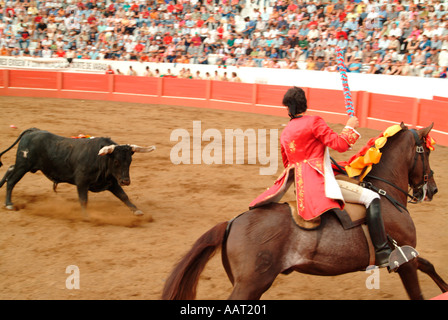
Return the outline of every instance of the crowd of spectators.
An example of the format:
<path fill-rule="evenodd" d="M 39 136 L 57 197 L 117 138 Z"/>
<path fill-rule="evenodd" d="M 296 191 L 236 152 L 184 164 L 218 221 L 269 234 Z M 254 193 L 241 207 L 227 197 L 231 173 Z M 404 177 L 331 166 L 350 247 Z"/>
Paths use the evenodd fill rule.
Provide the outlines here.
<path fill-rule="evenodd" d="M 446 78 L 446 69 L 448 65 L 448 10 L 446 0 L 279 0 L 275 1 L 263 0 L 73 0 L 65 1 L 19 0 L 0 2 L 0 56 L 27 56 L 45 58 L 62 57 L 68 60 L 81 59 L 208 64 L 231 66 L 279 68 L 336 71 L 336 47 L 343 49 L 345 64 L 350 72 Z"/>
<path fill-rule="evenodd" d="M 157 77 L 180 78 L 187 79 L 210 80 L 214 80 L 236 82 L 242 82 L 239 76 L 234 71 L 230 73 L 230 78 L 227 71 L 223 70 L 221 76 L 216 69 L 212 75 L 209 71 L 202 74 L 198 69 L 195 73 L 192 73 L 190 68 L 183 68 L 179 70 L 178 74 L 173 73 L 169 67 L 165 73 L 161 73 L 158 68 L 151 70 L 149 66 L 146 66 L 144 72 L 140 75 L 132 66 L 132 65 L 128 67 L 128 71 L 124 72 L 119 69 L 114 70 L 111 65 L 108 65 L 105 74 L 113 74 L 134 76 Z"/>

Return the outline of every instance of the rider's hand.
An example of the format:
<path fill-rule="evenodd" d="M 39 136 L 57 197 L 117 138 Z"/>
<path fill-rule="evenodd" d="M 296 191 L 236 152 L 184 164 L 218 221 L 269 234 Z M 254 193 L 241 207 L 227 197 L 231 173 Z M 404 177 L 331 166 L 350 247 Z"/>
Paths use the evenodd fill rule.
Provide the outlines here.
<path fill-rule="evenodd" d="M 349 118 L 346 124 L 346 126 L 348 126 L 354 129 L 356 129 L 359 125 L 359 121 L 357 117 L 355 116 L 353 116 Z"/>

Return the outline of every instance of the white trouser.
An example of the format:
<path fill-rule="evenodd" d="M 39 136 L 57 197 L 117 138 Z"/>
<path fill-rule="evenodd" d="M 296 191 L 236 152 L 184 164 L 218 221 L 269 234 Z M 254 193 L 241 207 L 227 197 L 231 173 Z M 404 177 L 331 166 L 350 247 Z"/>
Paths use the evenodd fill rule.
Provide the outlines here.
<path fill-rule="evenodd" d="M 348 182 L 344 180 L 337 180 L 343 196 L 344 200 L 347 202 L 363 204 L 367 208 L 374 199 L 380 198 L 378 194 L 368 189 L 362 187 L 356 184 Z"/>

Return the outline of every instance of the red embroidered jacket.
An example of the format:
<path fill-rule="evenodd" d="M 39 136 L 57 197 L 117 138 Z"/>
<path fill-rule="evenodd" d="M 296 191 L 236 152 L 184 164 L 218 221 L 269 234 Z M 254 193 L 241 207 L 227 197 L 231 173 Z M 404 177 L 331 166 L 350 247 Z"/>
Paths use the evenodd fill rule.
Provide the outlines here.
<path fill-rule="evenodd" d="M 298 213 L 306 220 L 312 219 L 333 208 L 343 208 L 343 202 L 329 197 L 324 184 L 329 183 L 329 179 L 334 179 L 333 171 L 324 169 L 329 158 L 324 156 L 327 147 L 340 152 L 345 152 L 354 144 L 359 137 L 358 132 L 346 126 L 340 135 L 334 132 L 321 117 L 306 115 L 300 118 L 292 119 L 285 128 L 280 138 L 282 158 L 285 169 L 272 187 L 267 190 L 250 203 L 250 207 L 255 207 L 272 202 L 278 202 L 293 182 L 295 187 Z M 336 183 L 338 191 L 340 195 L 339 188 Z"/>

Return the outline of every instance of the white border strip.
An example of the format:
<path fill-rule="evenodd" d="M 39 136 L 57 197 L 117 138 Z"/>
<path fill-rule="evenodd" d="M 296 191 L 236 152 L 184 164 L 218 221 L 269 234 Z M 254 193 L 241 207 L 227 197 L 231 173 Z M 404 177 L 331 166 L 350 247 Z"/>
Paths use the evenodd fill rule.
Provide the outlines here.
<path fill-rule="evenodd" d="M 245 102 L 231 101 L 226 100 L 214 99 L 209 99 L 210 101 L 221 102 L 230 103 L 239 104 L 252 105 L 252 103 Z"/>
<path fill-rule="evenodd" d="M 112 92 L 112 94 L 117 95 L 131 95 L 135 96 L 152 97 L 158 97 L 158 95 L 144 94 L 131 93 L 117 92 Z"/>
<path fill-rule="evenodd" d="M 107 91 L 97 91 L 81 90 L 66 89 L 62 89 L 59 91 L 64 92 L 74 92 L 91 93 L 95 93 L 108 94 L 111 92 Z"/>
<path fill-rule="evenodd" d="M 431 132 L 436 132 L 443 135 L 448 135 L 448 132 L 446 132 L 434 129 L 431 129 Z"/>
<path fill-rule="evenodd" d="M 381 119 L 371 117 L 367 117 L 368 120 L 372 120 L 382 122 L 393 124 L 397 124 L 398 123 L 397 121 L 393 121 Z M 410 126 L 412 125 L 408 124 L 405 123 L 406 126 Z"/>
<path fill-rule="evenodd" d="M 168 96 L 163 96 L 163 95 L 159 97 L 164 98 L 181 99 L 185 99 L 196 100 L 200 100 L 204 101 L 208 99 L 204 98 L 200 98 L 190 97 L 184 97 Z"/>
<path fill-rule="evenodd" d="M 44 88 L 38 88 L 22 87 L 15 87 L 9 86 L 7 87 L 1 87 L 4 88 L 12 89 L 29 90 L 34 90 L 51 91 L 58 91 L 58 89 Z"/>

